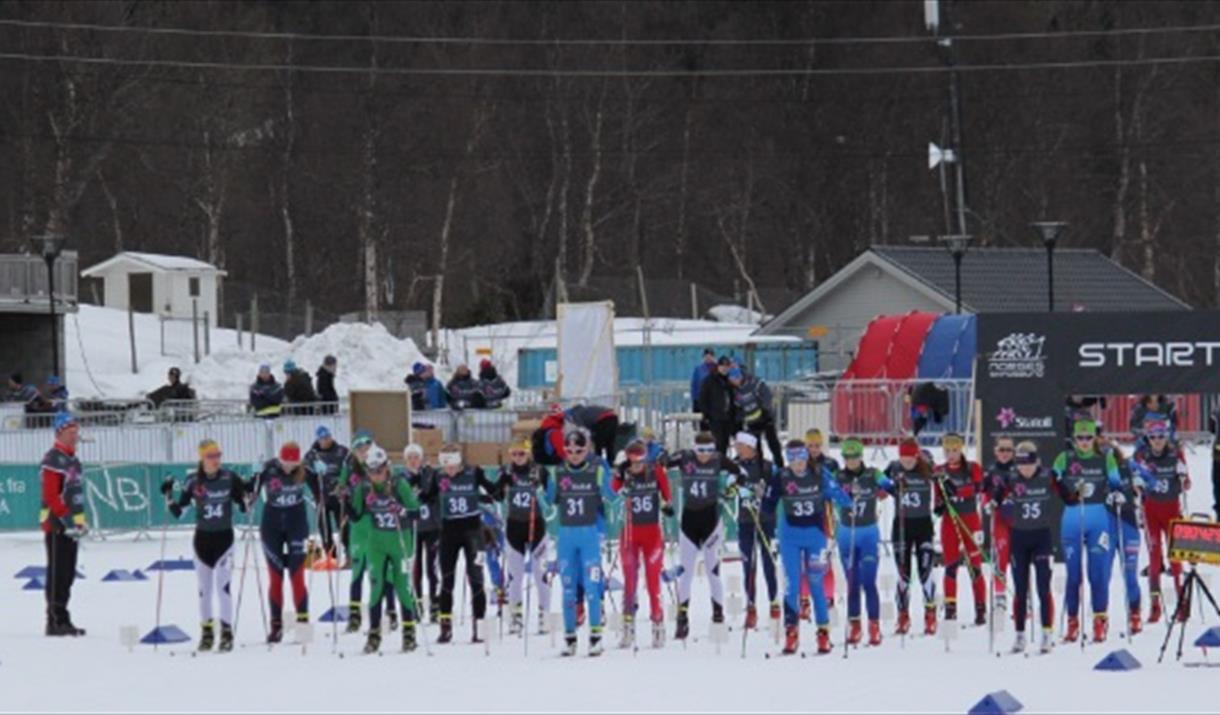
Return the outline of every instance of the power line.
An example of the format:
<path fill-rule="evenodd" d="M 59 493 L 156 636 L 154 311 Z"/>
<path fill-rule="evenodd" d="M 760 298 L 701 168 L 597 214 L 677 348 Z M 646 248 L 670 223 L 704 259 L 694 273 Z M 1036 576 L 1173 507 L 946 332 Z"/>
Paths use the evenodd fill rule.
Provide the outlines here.
<path fill-rule="evenodd" d="M 754 38 L 508 38 L 482 37 L 324 34 L 231 30 L 215 30 L 167 27 L 125 26 L 85 23 L 0 19 L 0 26 L 40 29 L 51 29 L 175 36 L 342 42 L 373 42 L 390 44 L 438 45 L 529 46 L 551 47 L 562 46 L 638 46 L 642 47 L 723 46 L 803 47 L 821 45 L 902 44 L 930 43 L 939 39 L 965 42 L 988 41 L 1007 41 L 1160 35 L 1220 31 L 1220 24 L 1062 31 L 1055 32 L 993 33 L 966 35 L 921 35 L 854 37 Z"/>
<path fill-rule="evenodd" d="M 1056 61 L 1000 64 L 897 66 L 831 68 L 736 68 L 700 70 L 659 69 L 641 70 L 585 69 L 556 69 L 493 67 L 464 68 L 454 67 L 366 67 L 319 65 L 290 65 L 259 63 L 234 63 L 207 61 L 88 57 L 73 55 L 40 55 L 21 53 L 0 53 L 0 60 L 43 62 L 62 62 L 103 65 L 244 71 L 299 72 L 304 73 L 409 76 L 526 77 L 622 78 L 672 78 L 695 77 L 711 78 L 900 75 L 939 74 L 951 71 L 974 72 L 1093 68 L 1127 66 L 1152 66 L 1220 62 L 1220 55 L 1203 55 L 1102 60 Z"/>

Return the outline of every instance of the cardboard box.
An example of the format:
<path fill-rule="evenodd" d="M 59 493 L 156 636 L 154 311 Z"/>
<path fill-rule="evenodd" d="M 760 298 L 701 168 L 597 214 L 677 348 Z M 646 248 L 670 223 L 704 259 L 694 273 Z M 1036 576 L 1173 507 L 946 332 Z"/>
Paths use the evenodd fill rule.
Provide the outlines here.
<path fill-rule="evenodd" d="M 415 427 L 413 430 L 413 436 L 414 442 L 420 445 L 424 452 L 427 462 L 431 464 L 436 464 L 436 458 L 444 444 L 443 432 L 440 429 Z"/>
<path fill-rule="evenodd" d="M 496 466 L 502 464 L 501 451 L 504 446 L 496 442 L 470 442 L 463 445 L 463 458 L 468 465 L 484 467 Z"/>
<path fill-rule="evenodd" d="M 368 430 L 374 437 L 377 444 L 386 450 L 389 455 L 401 459 L 402 451 L 406 447 L 410 426 L 410 394 L 404 390 L 380 391 L 360 391 L 352 390 L 349 396 L 350 429 L 353 435 L 360 429 Z"/>

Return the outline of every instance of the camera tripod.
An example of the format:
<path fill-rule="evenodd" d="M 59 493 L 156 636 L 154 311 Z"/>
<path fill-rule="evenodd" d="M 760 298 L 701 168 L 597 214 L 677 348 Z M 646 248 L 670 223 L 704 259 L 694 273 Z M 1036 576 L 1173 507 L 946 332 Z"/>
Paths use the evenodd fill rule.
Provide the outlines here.
<path fill-rule="evenodd" d="M 1162 662 L 1169 643 L 1173 635 L 1175 627 L 1180 629 L 1177 648 L 1176 659 L 1180 661 L 1182 656 L 1187 621 L 1190 615 L 1196 588 L 1206 598 L 1217 615 L 1220 616 L 1220 607 L 1205 583 L 1198 575 L 1195 562 L 1191 562 L 1183 584 L 1180 596 L 1173 615 L 1169 622 L 1166 635 L 1161 647 L 1158 659 L 1158 663 Z"/>

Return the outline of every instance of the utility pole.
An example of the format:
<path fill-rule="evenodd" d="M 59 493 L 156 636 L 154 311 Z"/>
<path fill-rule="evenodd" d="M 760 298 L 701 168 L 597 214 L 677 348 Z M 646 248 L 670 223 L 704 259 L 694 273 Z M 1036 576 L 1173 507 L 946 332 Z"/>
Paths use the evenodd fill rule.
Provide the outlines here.
<path fill-rule="evenodd" d="M 947 226 L 949 232 L 964 235 L 968 235 L 965 168 L 962 150 L 962 135 L 960 74 L 956 68 L 957 64 L 956 47 L 953 37 L 942 35 L 940 30 L 941 26 L 940 0 L 925 0 L 925 19 L 928 29 L 933 33 L 948 71 L 947 113 L 949 124 L 951 146 L 945 148 L 946 161 L 954 165 L 955 174 L 956 232 L 952 226 Z M 946 189 L 944 185 L 944 175 L 942 172 L 942 192 Z M 948 25 L 952 30 L 952 25 L 946 21 Z"/>

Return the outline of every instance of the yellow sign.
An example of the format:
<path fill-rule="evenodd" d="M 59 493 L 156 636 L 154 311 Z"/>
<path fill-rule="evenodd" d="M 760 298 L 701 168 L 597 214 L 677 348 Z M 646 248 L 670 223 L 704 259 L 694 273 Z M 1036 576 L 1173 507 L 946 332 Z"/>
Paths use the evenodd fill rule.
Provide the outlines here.
<path fill-rule="evenodd" d="M 475 349 L 476 355 L 485 356 L 492 356 L 492 349 L 488 347 L 480 347 Z"/>
<path fill-rule="evenodd" d="M 829 328 L 825 326 L 810 326 L 807 331 L 808 338 L 822 338 L 829 334 Z"/>

